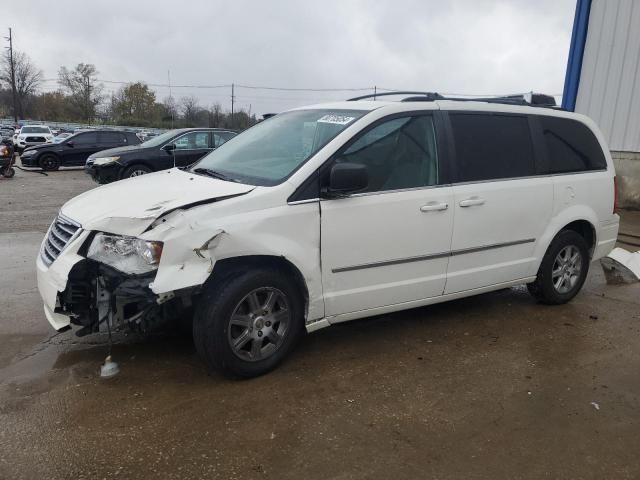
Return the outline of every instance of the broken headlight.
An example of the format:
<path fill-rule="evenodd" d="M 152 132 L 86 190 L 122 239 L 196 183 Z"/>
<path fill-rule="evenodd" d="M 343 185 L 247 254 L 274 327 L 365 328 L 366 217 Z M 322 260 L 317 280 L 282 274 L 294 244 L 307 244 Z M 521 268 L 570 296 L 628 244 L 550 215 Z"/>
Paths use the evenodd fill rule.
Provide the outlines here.
<path fill-rule="evenodd" d="M 162 242 L 144 240 L 134 237 L 117 235 L 102 233 L 95 234 L 95 236 L 89 248 L 87 257 L 98 262 L 108 265 L 124 273 L 131 274 L 143 274 L 157 269 L 162 252 L 163 244 Z"/>

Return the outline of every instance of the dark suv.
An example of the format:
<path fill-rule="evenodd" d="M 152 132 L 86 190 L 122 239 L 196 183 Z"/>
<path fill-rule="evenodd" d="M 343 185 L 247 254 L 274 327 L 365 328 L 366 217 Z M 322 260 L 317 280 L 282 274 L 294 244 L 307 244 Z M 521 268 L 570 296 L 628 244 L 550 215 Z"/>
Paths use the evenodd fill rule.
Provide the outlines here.
<path fill-rule="evenodd" d="M 83 166 L 89 156 L 101 151 L 119 147 L 140 145 L 140 141 L 135 132 L 115 130 L 92 130 L 77 133 L 58 143 L 49 143 L 28 148 L 24 150 L 20 157 L 24 167 L 40 167 L 46 171 L 56 170 L 62 166 Z"/>
<path fill-rule="evenodd" d="M 237 134 L 230 130 L 207 128 L 193 128 L 172 130 L 152 138 L 137 146 L 111 149 L 89 156 L 85 166 L 85 171 L 97 182 L 101 184 L 108 183 L 125 178 L 133 177 L 156 171 L 172 168 L 173 166 L 182 167 L 190 165 Z"/>

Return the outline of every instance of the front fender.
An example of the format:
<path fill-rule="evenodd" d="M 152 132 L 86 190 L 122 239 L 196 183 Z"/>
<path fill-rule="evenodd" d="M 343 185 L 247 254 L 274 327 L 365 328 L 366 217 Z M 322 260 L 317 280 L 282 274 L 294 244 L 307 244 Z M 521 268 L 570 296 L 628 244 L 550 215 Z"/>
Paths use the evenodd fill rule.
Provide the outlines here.
<path fill-rule="evenodd" d="M 308 319 L 322 318 L 324 314 L 322 295 L 320 263 L 320 242 L 319 209 L 316 203 L 296 205 L 285 205 L 261 210 L 244 212 L 224 217 L 208 216 L 207 212 L 216 209 L 216 205 L 199 207 L 197 216 L 192 211 L 176 211 L 166 217 L 154 228 L 142 237 L 164 241 L 162 257 L 156 276 L 150 287 L 154 293 L 161 294 L 180 289 L 199 286 L 206 282 L 218 260 L 252 255 L 283 257 L 296 267 L 303 276 L 309 296 L 309 306 Z M 206 218 L 217 218 L 210 222 Z"/>

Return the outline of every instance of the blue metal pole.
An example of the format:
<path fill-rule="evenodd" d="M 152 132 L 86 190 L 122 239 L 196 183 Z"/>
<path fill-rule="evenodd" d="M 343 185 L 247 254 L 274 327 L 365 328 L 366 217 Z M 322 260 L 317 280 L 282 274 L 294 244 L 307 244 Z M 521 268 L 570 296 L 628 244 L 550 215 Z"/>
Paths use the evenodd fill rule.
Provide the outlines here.
<path fill-rule="evenodd" d="M 570 111 L 574 111 L 579 87 L 581 71 L 588 29 L 589 18 L 592 0 L 577 0 L 576 8 L 573 27 L 564 85 L 562 104 L 563 108 Z"/>

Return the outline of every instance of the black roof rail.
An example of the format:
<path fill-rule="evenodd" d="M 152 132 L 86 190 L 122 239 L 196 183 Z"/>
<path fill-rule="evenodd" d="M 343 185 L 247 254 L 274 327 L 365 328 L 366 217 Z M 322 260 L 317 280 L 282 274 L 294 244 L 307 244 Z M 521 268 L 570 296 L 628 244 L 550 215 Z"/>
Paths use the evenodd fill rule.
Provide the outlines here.
<path fill-rule="evenodd" d="M 401 102 L 414 102 L 421 101 L 428 102 L 440 100 L 467 102 L 482 102 L 500 104 L 530 106 L 550 108 L 564 110 L 557 105 L 554 97 L 550 95 L 535 93 L 531 93 L 531 101 L 527 101 L 524 94 L 509 95 L 498 97 L 469 97 L 465 98 L 457 97 L 447 97 L 435 92 L 407 91 L 395 91 L 364 95 L 348 99 L 348 101 L 355 101 L 386 96 L 403 95 L 412 95 L 402 99 Z"/>
<path fill-rule="evenodd" d="M 431 101 L 445 99 L 440 94 L 433 92 L 411 91 L 394 91 L 392 92 L 386 92 L 371 94 L 364 95 L 348 99 L 347 101 L 355 101 L 386 96 L 405 95 L 420 95 L 424 100 L 422 101 Z"/>
<path fill-rule="evenodd" d="M 525 100 L 523 96 L 507 96 L 505 97 L 469 97 L 465 98 L 445 97 L 441 100 L 457 101 L 466 102 L 481 102 L 501 104 L 518 105 L 530 106 L 531 104 Z"/>

